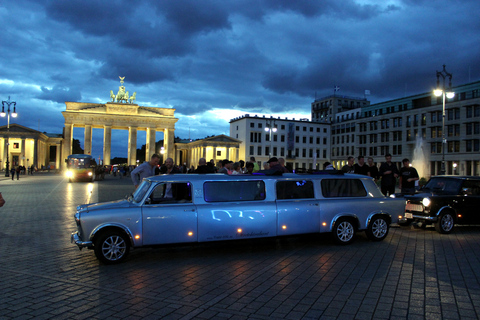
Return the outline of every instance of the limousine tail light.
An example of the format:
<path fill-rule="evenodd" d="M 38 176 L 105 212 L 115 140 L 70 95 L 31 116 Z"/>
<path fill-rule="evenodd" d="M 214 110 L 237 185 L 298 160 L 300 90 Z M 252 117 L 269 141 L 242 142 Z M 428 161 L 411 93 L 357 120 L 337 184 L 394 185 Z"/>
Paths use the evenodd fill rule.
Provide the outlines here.
<path fill-rule="evenodd" d="M 238 233 L 242 233 L 242 229 L 240 228 L 238 228 L 237 231 Z"/>
<path fill-rule="evenodd" d="M 326 227 L 324 226 L 327 226 L 327 224 L 328 223 L 324 222 L 323 221 L 322 226 Z"/>
<path fill-rule="evenodd" d="M 140 239 L 140 235 L 135 235 L 135 239 L 137 240 Z"/>
<path fill-rule="evenodd" d="M 193 236 L 193 232 L 189 231 L 191 232 L 188 232 L 188 236 Z"/>
<path fill-rule="evenodd" d="M 287 229 L 287 227 L 288 226 L 284 225 L 283 224 L 282 229 L 286 230 L 284 229 Z"/>

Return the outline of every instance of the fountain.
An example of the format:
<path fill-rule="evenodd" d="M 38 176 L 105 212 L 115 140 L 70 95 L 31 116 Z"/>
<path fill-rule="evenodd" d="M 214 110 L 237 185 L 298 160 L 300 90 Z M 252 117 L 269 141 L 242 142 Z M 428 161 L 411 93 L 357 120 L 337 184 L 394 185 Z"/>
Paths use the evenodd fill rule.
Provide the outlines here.
<path fill-rule="evenodd" d="M 413 154 L 412 165 L 417 171 L 420 178 L 426 178 L 427 180 L 430 175 L 429 170 L 429 153 L 425 150 L 424 146 L 424 142 L 422 138 L 423 137 L 417 136 L 416 139 L 416 143 L 415 148 Z"/>

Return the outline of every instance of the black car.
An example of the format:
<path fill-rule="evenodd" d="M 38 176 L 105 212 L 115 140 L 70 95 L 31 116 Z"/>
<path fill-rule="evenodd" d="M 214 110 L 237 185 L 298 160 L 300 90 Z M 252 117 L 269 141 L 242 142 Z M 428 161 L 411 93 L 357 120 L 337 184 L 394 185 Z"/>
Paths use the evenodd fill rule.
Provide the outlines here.
<path fill-rule="evenodd" d="M 480 177 L 466 176 L 436 176 L 431 178 L 425 186 L 416 194 L 409 196 L 405 196 L 406 202 L 406 207 L 405 218 L 407 222 L 413 221 L 418 222 L 423 226 L 433 224 L 439 233 L 449 233 L 453 231 L 455 224 L 480 224 Z"/>

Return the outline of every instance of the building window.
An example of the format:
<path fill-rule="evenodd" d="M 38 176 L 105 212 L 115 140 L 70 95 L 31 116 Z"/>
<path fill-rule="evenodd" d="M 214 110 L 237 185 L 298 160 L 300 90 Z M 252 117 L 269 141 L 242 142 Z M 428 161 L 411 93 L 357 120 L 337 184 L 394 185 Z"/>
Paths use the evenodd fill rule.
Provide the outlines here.
<path fill-rule="evenodd" d="M 262 154 L 262 147 L 260 146 L 258 146 L 257 153 L 257 155 L 261 156 Z"/>
<path fill-rule="evenodd" d="M 254 128 L 254 123 L 250 123 L 250 127 L 253 128 Z"/>
<path fill-rule="evenodd" d="M 250 146 L 250 154 L 249 152 L 250 156 L 252 156 L 254 155 L 254 146 Z"/>

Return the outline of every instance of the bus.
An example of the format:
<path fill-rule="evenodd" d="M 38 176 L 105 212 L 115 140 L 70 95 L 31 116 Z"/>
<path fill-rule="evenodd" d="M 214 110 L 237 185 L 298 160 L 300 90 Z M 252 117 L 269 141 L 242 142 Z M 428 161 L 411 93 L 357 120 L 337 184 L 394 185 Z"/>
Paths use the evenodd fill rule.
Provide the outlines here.
<path fill-rule="evenodd" d="M 96 162 L 94 158 L 90 155 L 80 154 L 73 154 L 68 156 L 67 161 L 67 170 L 66 175 L 70 182 L 83 180 L 84 181 L 89 181 L 93 182 L 95 178 L 95 174 Z"/>

